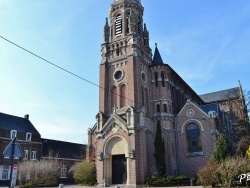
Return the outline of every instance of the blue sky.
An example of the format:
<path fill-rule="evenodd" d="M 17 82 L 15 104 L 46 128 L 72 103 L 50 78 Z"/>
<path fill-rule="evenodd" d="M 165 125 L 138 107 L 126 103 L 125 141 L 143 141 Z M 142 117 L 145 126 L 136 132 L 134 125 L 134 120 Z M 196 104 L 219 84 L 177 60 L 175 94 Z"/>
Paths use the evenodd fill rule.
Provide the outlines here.
<path fill-rule="evenodd" d="M 202 94 L 238 86 L 238 80 L 241 80 L 244 89 L 250 90 L 249 77 L 250 69 L 250 1 L 246 0 L 157 0 L 151 1 L 141 0 L 144 7 L 144 21 L 149 29 L 151 49 L 157 43 L 164 62 L 170 65 L 198 94 Z M 95 116 L 98 111 L 98 88 L 68 74 L 0 39 L 0 112 L 20 116 L 30 113 L 30 119 L 44 138 L 55 139 L 87 144 L 87 129 L 95 124 Z M 112 0 L 52 0 L 0 0 L 0 35 L 24 47 L 46 59 L 91 81 L 98 84 L 99 80 L 100 46 L 103 41 L 103 28 Z"/>

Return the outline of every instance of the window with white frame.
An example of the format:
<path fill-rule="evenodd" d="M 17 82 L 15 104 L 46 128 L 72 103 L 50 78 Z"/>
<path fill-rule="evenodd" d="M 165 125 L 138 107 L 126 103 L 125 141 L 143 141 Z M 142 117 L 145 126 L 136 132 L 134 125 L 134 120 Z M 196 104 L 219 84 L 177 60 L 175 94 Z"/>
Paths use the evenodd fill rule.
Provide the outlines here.
<path fill-rule="evenodd" d="M 17 136 L 17 131 L 15 130 L 11 130 L 10 138 L 13 139 Z"/>
<path fill-rule="evenodd" d="M 60 178 L 67 178 L 67 171 L 68 169 L 67 164 L 63 163 L 61 165 L 60 174 Z"/>
<path fill-rule="evenodd" d="M 31 141 L 32 135 L 32 133 L 28 133 L 30 132 L 26 133 L 26 141 Z"/>
<path fill-rule="evenodd" d="M 1 177 L 0 176 L 1 180 L 8 180 L 9 178 L 8 177 L 9 173 L 8 175 L 9 170 L 9 166 L 3 166 L 2 172 L 2 176 Z"/>
<path fill-rule="evenodd" d="M 29 156 L 28 158 L 28 152 L 29 154 L 28 150 L 24 150 L 24 158 L 22 159 L 27 160 L 28 160 Z"/>
<path fill-rule="evenodd" d="M 36 160 L 37 158 L 37 151 L 33 150 L 32 149 L 32 154 L 31 158 L 32 160 Z"/>
<path fill-rule="evenodd" d="M 209 111 L 208 114 L 210 118 L 216 118 L 216 114 L 215 111 Z"/>

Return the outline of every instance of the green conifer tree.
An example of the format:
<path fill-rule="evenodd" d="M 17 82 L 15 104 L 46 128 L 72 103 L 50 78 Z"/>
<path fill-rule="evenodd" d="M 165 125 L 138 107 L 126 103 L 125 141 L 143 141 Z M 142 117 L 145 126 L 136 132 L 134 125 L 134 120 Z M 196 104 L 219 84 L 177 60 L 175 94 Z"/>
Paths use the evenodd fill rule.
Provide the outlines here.
<path fill-rule="evenodd" d="M 157 127 L 155 139 L 154 141 L 155 153 L 153 154 L 155 158 L 157 170 L 160 175 L 164 175 L 166 172 L 165 155 L 165 145 L 163 137 L 162 139 L 162 134 L 160 121 L 157 121 Z"/>
<path fill-rule="evenodd" d="M 228 139 L 224 136 L 220 136 L 217 141 L 216 144 L 216 146 L 211 158 L 213 160 L 217 161 L 221 161 L 232 155 L 232 150 L 231 145 Z"/>

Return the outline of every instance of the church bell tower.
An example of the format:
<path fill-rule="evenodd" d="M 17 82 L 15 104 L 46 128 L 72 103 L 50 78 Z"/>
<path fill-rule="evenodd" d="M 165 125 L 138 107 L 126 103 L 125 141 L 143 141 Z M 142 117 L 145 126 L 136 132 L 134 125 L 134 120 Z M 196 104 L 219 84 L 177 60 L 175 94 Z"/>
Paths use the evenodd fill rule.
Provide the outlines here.
<path fill-rule="evenodd" d="M 149 46 L 149 34 L 146 27 L 146 24 L 143 24 L 143 13 L 144 9 L 139 0 L 115 0 L 111 6 L 109 14 L 109 21 L 106 17 L 106 22 L 104 28 L 104 42 L 101 47 L 101 54 L 102 56 L 100 68 L 100 84 L 101 88 L 106 88 L 100 90 L 100 102 L 99 111 L 108 116 L 113 112 L 114 108 L 120 110 L 124 110 L 129 106 L 138 109 L 148 101 L 147 97 L 143 97 L 147 83 L 146 78 L 148 77 L 147 68 L 151 62 L 151 50 Z"/>
<path fill-rule="evenodd" d="M 99 111 L 96 117 L 97 122 L 93 128 L 89 130 L 89 142 L 87 154 L 89 158 L 93 158 L 96 162 L 98 184 L 105 186 L 115 184 L 125 184 L 129 187 L 134 187 L 138 184 L 143 184 L 148 168 L 147 162 L 146 135 L 145 127 L 146 119 L 146 113 L 150 105 L 149 91 L 151 82 L 151 75 L 149 67 L 152 63 L 152 59 L 151 50 L 149 46 L 149 33 L 146 26 L 143 21 L 143 15 L 144 9 L 139 0 L 115 0 L 112 4 L 109 13 L 109 18 L 106 18 L 104 28 L 103 42 L 101 46 L 101 55 L 99 88 Z"/>

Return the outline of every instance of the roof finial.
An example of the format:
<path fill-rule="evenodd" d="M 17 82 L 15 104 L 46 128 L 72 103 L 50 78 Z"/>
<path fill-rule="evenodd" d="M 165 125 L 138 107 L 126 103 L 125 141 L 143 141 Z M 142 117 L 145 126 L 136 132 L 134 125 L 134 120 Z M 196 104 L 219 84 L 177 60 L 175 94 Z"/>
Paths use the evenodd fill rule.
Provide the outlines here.
<path fill-rule="evenodd" d="M 157 43 L 155 43 L 155 48 L 157 48 Z"/>

